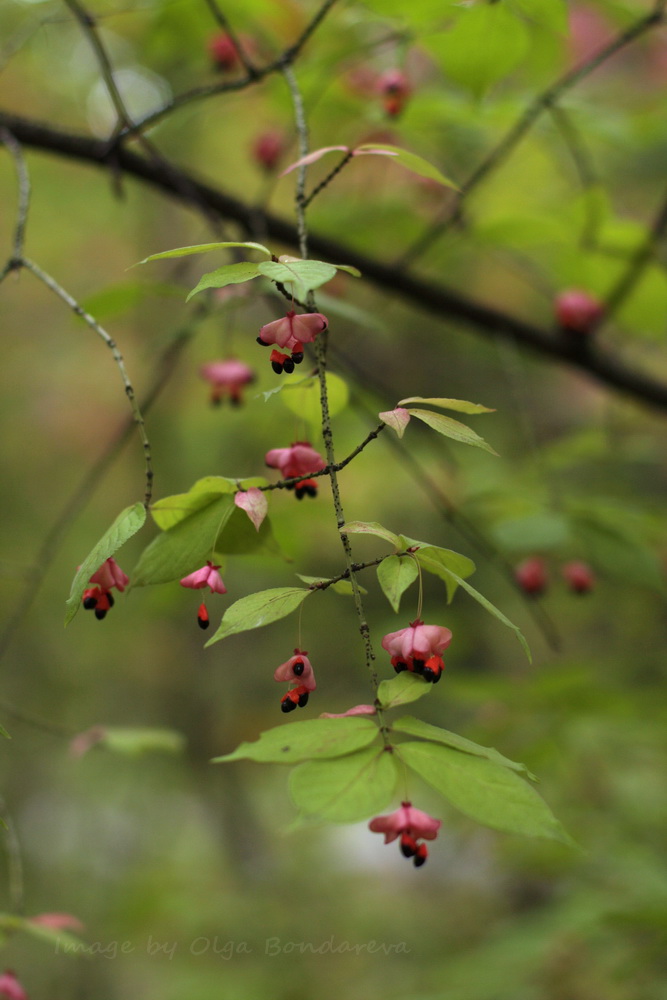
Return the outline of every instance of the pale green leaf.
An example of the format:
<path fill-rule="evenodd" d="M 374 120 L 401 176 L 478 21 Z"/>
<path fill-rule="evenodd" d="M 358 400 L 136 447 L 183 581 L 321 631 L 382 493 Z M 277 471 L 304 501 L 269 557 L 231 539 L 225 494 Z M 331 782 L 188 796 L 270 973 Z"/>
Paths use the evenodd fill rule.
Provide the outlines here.
<path fill-rule="evenodd" d="M 428 694 L 434 686 L 412 672 L 404 671 L 389 680 L 383 680 L 378 687 L 378 698 L 383 709 L 389 709 L 415 701 Z"/>
<path fill-rule="evenodd" d="M 449 31 L 442 33 L 433 33 L 422 40 L 423 44 L 436 58 L 445 73 L 450 79 L 471 91 L 476 97 L 480 97 L 495 83 L 510 73 L 521 61 L 528 52 L 530 41 L 530 35 L 525 24 L 508 10 L 505 3 L 483 3 L 461 9 L 457 20 Z"/>
<path fill-rule="evenodd" d="M 141 586 L 165 583 L 178 580 L 203 566 L 215 551 L 215 543 L 225 524 L 236 509 L 231 495 L 205 494 L 209 503 L 180 520 L 173 528 L 163 532 L 144 550 L 134 571 L 132 579 L 134 585 Z"/>
<path fill-rule="evenodd" d="M 510 8 L 514 8 L 529 21 L 542 26 L 557 34 L 566 35 L 568 30 L 568 9 L 565 0 L 509 0 Z"/>
<path fill-rule="evenodd" d="M 339 719 L 317 719 L 300 721 L 276 727 L 262 733 L 256 741 L 242 743 L 231 753 L 213 759 L 215 763 L 243 759 L 266 762 L 290 764 L 320 758 L 334 758 L 353 753 L 368 745 L 379 737 L 378 726 L 368 719 L 355 717 Z"/>
<path fill-rule="evenodd" d="M 401 407 L 408 403 L 423 403 L 472 415 L 475 414 L 495 412 L 496 411 L 483 405 L 467 401 L 450 398 L 430 398 L 414 396 L 399 401 L 398 406 Z"/>
<path fill-rule="evenodd" d="M 322 420 L 322 415 L 320 399 L 320 386 L 318 377 L 314 376 L 305 380 L 298 376 L 289 376 L 284 381 L 284 391 L 280 397 L 281 402 L 293 413 L 301 419 L 320 428 Z M 349 391 L 346 382 L 335 373 L 326 372 L 326 382 L 330 416 L 334 417 L 346 407 L 349 399 Z"/>
<path fill-rule="evenodd" d="M 524 774 L 533 780 L 537 780 L 524 764 L 515 762 L 501 754 L 497 750 L 479 745 L 464 737 L 410 716 L 404 716 L 391 723 L 392 730 L 403 733 L 448 746 L 456 750 L 485 758 L 519 773 Z"/>
<path fill-rule="evenodd" d="M 267 625 L 283 618 L 295 610 L 312 591 L 302 588 L 283 588 L 270 589 L 249 595 L 237 601 L 228 607 L 216 632 L 206 644 L 207 647 L 228 636 Z"/>
<path fill-rule="evenodd" d="M 207 505 L 220 495 L 236 493 L 240 489 L 246 489 L 268 485 L 265 477 L 255 477 L 243 479 L 235 479 L 219 476 L 207 476 L 195 482 L 187 493 L 165 497 L 153 503 L 151 507 L 151 514 L 158 527 L 162 530 L 168 530 L 196 511 Z"/>
<path fill-rule="evenodd" d="M 297 298 L 303 299 L 309 291 L 316 289 L 332 279 L 336 273 L 336 266 L 324 262 L 312 260 L 291 260 L 280 262 L 271 261 L 261 262 L 258 266 L 258 272 L 276 282 L 294 284 L 293 292 Z"/>
<path fill-rule="evenodd" d="M 414 581 L 417 577 L 419 572 L 416 560 L 411 556 L 405 556 L 391 555 L 383 560 L 377 567 L 377 577 L 383 591 L 394 611 L 398 613 L 402 594 Z"/>
<path fill-rule="evenodd" d="M 468 583 L 465 579 L 446 567 L 443 567 L 442 572 L 448 574 L 486 610 L 508 628 L 515 633 L 530 663 L 532 658 L 528 644 L 520 629 L 515 625 L 497 608 L 486 598 Z"/>
<path fill-rule="evenodd" d="M 464 814 L 484 825 L 503 831 L 527 836 L 554 839 L 569 844 L 573 842 L 544 801 L 529 784 L 512 771 L 490 760 L 434 743 L 417 743 L 409 742 L 396 745 L 395 752 L 404 763 Z"/>
<path fill-rule="evenodd" d="M 190 300 L 193 296 L 208 288 L 221 288 L 231 284 L 239 284 L 257 277 L 259 273 L 258 264 L 253 262 L 241 262 L 226 265 L 203 275 L 196 286 L 188 295 L 186 301 Z"/>
<path fill-rule="evenodd" d="M 395 534 L 376 522 L 349 521 L 339 529 L 342 533 L 349 534 L 359 533 L 364 534 L 370 534 L 384 539 L 389 542 L 398 550 L 401 546 L 399 536 Z"/>
<path fill-rule="evenodd" d="M 83 592 L 90 578 L 102 565 L 105 561 L 116 553 L 126 541 L 136 533 L 145 524 L 146 514 L 145 506 L 140 502 L 123 510 L 81 564 L 72 582 L 69 598 L 66 603 L 65 626 L 69 623 L 77 612 L 80 605 Z"/>
<path fill-rule="evenodd" d="M 4 727 L 5 726 L 0 725 L 0 736 L 1 736 L 7 739 L 11 739 L 12 737 L 11 736 Z"/>
<path fill-rule="evenodd" d="M 130 756 L 139 756 L 144 753 L 156 751 L 174 753 L 181 753 L 185 746 L 185 738 L 183 734 L 174 730 L 157 728 L 133 728 L 109 727 L 105 726 L 99 744 L 111 751 Z"/>
<path fill-rule="evenodd" d="M 501 548 L 517 552 L 532 553 L 551 549 L 562 551 L 569 543 L 571 539 L 569 523 L 561 514 L 541 513 L 519 518 L 509 519 L 496 524 L 493 529 L 494 539 Z"/>
<path fill-rule="evenodd" d="M 470 576 L 475 570 L 475 563 L 463 554 L 444 548 L 432 545 L 401 535 L 400 540 L 405 549 L 416 548 L 415 556 L 422 569 L 435 575 L 442 579 L 446 584 L 448 599 L 448 603 L 451 603 L 457 588 L 456 580 L 452 577 L 452 573 L 464 578 Z"/>
<path fill-rule="evenodd" d="M 299 810 L 308 815 L 314 815 L 331 822 L 348 823 L 360 821 L 382 810 L 393 797 L 398 779 L 398 770 L 393 754 L 385 752 L 382 748 L 371 748 L 343 757 L 327 760 L 312 760 L 297 767 L 290 775 L 289 789 L 292 800 Z"/>
<path fill-rule="evenodd" d="M 270 257 L 272 252 L 261 244 L 253 242 L 235 242 L 224 242 L 203 244 L 177 248 L 151 255 L 139 262 L 141 264 L 156 260 L 186 256 L 232 247 L 241 247 L 247 249 L 258 250 Z"/>
<path fill-rule="evenodd" d="M 498 454 L 484 439 L 466 425 L 445 415 L 431 411 L 408 408 L 408 412 L 422 421 L 442 435 L 460 443 L 482 448 L 494 455 Z"/>
<path fill-rule="evenodd" d="M 396 146 L 382 143 L 368 143 L 355 148 L 354 155 L 379 153 L 384 154 L 391 154 L 386 158 L 423 177 L 435 181 L 442 185 L 458 190 L 457 185 L 449 178 L 442 174 L 440 170 L 421 156 Z"/>

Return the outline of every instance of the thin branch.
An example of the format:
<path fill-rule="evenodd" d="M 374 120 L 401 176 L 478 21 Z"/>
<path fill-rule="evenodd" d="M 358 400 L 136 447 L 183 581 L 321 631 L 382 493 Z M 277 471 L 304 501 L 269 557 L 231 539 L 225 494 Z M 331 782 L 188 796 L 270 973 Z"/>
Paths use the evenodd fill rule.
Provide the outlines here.
<path fill-rule="evenodd" d="M 637 285 L 641 281 L 646 269 L 655 258 L 657 250 L 667 231 L 667 193 L 644 241 L 631 257 L 627 269 L 621 275 L 606 297 L 603 322 L 615 315 L 620 307 L 632 293 Z"/>
<path fill-rule="evenodd" d="M 437 283 L 415 277 L 399 266 L 388 264 L 324 235 L 310 232 L 309 239 L 311 249 L 320 259 L 341 260 L 358 268 L 370 282 L 440 319 L 456 320 L 486 336 L 512 339 L 543 356 L 564 362 L 586 373 L 608 387 L 614 387 L 643 403 L 667 410 L 667 386 L 644 373 L 628 369 L 623 362 L 594 348 L 584 356 L 569 339 L 563 338 L 558 331 L 548 331 Z M 173 167 L 168 171 L 121 145 L 115 153 L 118 168 L 183 202 L 191 204 L 201 212 L 203 205 L 221 217 L 235 221 L 251 234 L 261 219 L 268 238 L 293 247 L 298 247 L 298 234 L 295 226 L 279 216 L 259 210 L 222 190 L 202 182 L 189 173 Z M 72 134 L 5 112 L 0 112 L 0 125 L 7 127 L 22 144 L 55 152 L 60 155 L 106 168 L 109 159 L 108 143 L 87 136 Z M 186 180 L 191 196 L 175 179 L 176 175 Z"/>
<path fill-rule="evenodd" d="M 102 339 L 111 352 L 120 373 L 142 444 L 145 468 L 145 487 L 144 506 L 148 508 L 152 498 L 153 472 L 151 452 L 151 446 L 146 432 L 144 419 L 126 369 L 124 359 L 114 340 L 104 329 L 56 280 L 27 258 L 22 258 L 22 265 L 51 290 Z"/>
<path fill-rule="evenodd" d="M 303 204 L 304 210 L 308 207 L 317 195 L 323 191 L 329 184 L 351 160 L 353 157 L 353 152 L 351 149 L 330 172 L 313 190 L 304 200 Z"/>
<path fill-rule="evenodd" d="M 0 795 L 0 815 L 5 827 L 5 840 L 7 859 L 9 896 L 11 901 L 11 909 L 14 914 L 22 914 L 24 905 L 24 889 L 23 866 L 20 844 L 16 828 L 4 798 Z"/>
<path fill-rule="evenodd" d="M 344 532 L 345 518 L 337 473 L 326 377 L 327 357 L 327 330 L 315 339 L 322 422 L 322 432 L 327 460 L 334 510 L 353 593 L 354 603 L 365 653 L 366 663 L 373 689 L 377 700 L 379 680 L 375 665 L 375 655 L 360 588 L 355 572 L 351 546 L 348 535 Z M 302 96 L 295 76 L 289 66 L 283 70 L 291 95 L 299 140 L 299 154 L 302 159 L 308 154 L 308 133 Z M 308 236 L 304 203 L 306 165 L 298 169 L 295 193 L 295 204 L 300 252 L 304 259 L 308 257 Z M 389 744 L 387 731 L 383 724 L 382 712 L 378 705 L 377 709 L 381 732 L 386 748 Z M 309 307 L 315 308 L 314 294 L 310 292 L 308 297 Z"/>
<path fill-rule="evenodd" d="M 582 190 L 586 196 L 594 187 L 600 186 L 600 181 L 582 135 L 573 123 L 570 115 L 557 105 L 553 105 L 549 109 L 550 114 L 566 146 L 574 164 Z M 596 245 L 596 239 L 601 223 L 601 218 L 597 203 L 588 198 L 585 203 L 584 207 L 586 218 L 580 239 L 583 247 L 592 247 Z"/>
<path fill-rule="evenodd" d="M 375 558 L 376 559 L 361 563 L 354 563 L 339 574 L 331 578 L 310 584 L 309 589 L 314 590 L 324 590 L 339 582 L 350 578 L 351 573 L 356 573 L 361 571 L 378 565 L 390 556 L 392 553 Z"/>
<path fill-rule="evenodd" d="M 20 145 L 8 129 L 0 127 L 0 141 L 7 147 L 14 161 L 17 175 L 18 189 L 18 200 L 17 219 L 13 247 L 13 255 L 7 265 L 9 270 L 16 269 L 23 255 L 23 248 L 30 202 L 30 181 Z"/>
<path fill-rule="evenodd" d="M 188 104 L 214 95 L 242 90 L 287 67 L 291 66 L 315 31 L 338 0 L 326 0 L 295 42 L 273 61 L 263 67 L 254 67 L 252 72 L 236 80 L 220 82 L 214 84 L 197 87 L 175 97 L 161 107 L 139 119 L 133 126 L 122 131 L 121 137 L 136 134 L 155 124 L 166 116 Z"/>
<path fill-rule="evenodd" d="M 248 77 L 253 79 L 257 74 L 257 69 L 249 58 L 244 48 L 241 44 L 238 36 L 232 28 L 226 16 L 219 7 L 215 0 L 204 0 L 219 27 L 226 33 L 234 46 L 240 61 L 244 68 Z"/>
<path fill-rule="evenodd" d="M 455 198 L 448 205 L 444 215 L 421 236 L 402 256 L 399 263 L 403 266 L 416 260 L 442 235 L 453 225 L 460 221 L 463 202 L 472 191 L 476 189 L 483 180 L 503 163 L 544 111 L 554 106 L 566 92 L 588 76 L 612 56 L 648 31 L 660 25 L 664 20 L 667 0 L 657 0 L 651 12 L 633 23 L 581 64 L 568 71 L 535 98 L 505 135 L 461 186 Z"/>

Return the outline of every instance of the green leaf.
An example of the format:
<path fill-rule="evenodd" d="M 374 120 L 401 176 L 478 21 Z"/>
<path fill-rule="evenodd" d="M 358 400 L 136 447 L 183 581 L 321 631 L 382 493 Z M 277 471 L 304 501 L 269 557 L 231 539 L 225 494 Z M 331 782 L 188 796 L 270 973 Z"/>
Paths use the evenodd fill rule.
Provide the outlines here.
<path fill-rule="evenodd" d="M 485 758 L 519 773 L 524 774 L 533 781 L 537 780 L 524 764 L 515 762 L 506 757 L 493 748 L 489 748 L 479 745 L 464 737 L 410 716 L 404 716 L 391 723 L 392 730 L 414 736 L 420 737 L 428 741 L 446 745 L 456 750 L 476 756 Z M 398 679 L 405 675 L 401 674 Z"/>
<path fill-rule="evenodd" d="M 400 537 L 376 522 L 349 521 L 339 529 L 343 533 L 348 534 L 361 533 L 370 534 L 384 539 L 394 546 L 397 550 L 401 548 Z"/>
<path fill-rule="evenodd" d="M 402 761 L 459 810 L 478 822 L 495 829 L 527 836 L 554 839 L 571 845 L 572 841 L 544 801 L 529 784 L 512 771 L 489 760 L 434 743 L 408 743 L 397 744 L 395 751 Z"/>
<path fill-rule="evenodd" d="M 454 572 L 443 567 L 443 572 L 448 574 L 486 610 L 503 624 L 515 633 L 529 661 L 532 662 L 532 658 L 528 644 L 520 629 L 515 625 L 497 608 L 486 598 L 474 588 L 464 579 Z"/>
<path fill-rule="evenodd" d="M 390 555 L 377 566 L 377 577 L 383 591 L 394 611 L 398 613 L 402 594 L 414 581 L 417 577 L 419 572 L 416 560 L 411 556 Z"/>
<path fill-rule="evenodd" d="M 262 262 L 258 265 L 259 272 L 274 281 L 284 284 L 292 284 L 295 297 L 303 300 L 309 291 L 316 289 L 332 279 L 336 273 L 336 266 L 320 261 L 298 259 L 279 262 L 270 261 Z"/>
<path fill-rule="evenodd" d="M 261 762 L 282 763 L 288 764 L 320 758 L 334 758 L 353 753 L 368 745 L 379 737 L 379 731 L 376 724 L 365 718 L 352 717 L 340 719 L 317 719 L 294 722 L 276 727 L 262 733 L 256 741 L 242 743 L 231 753 L 213 759 L 214 763 L 245 759 Z"/>
<path fill-rule="evenodd" d="M 435 546 L 401 535 L 401 543 L 405 549 L 417 547 L 415 555 L 419 564 L 424 570 L 437 576 L 445 582 L 447 590 L 448 604 L 452 601 L 458 585 L 452 575 L 453 573 L 461 577 L 466 578 L 474 572 L 476 567 L 473 561 L 460 553 L 444 548 Z"/>
<path fill-rule="evenodd" d="M 418 409 L 407 408 L 410 415 L 416 417 L 444 436 L 461 443 L 481 448 L 497 456 L 497 452 L 482 438 L 475 432 L 464 424 L 444 415 L 430 411 Z"/>
<path fill-rule="evenodd" d="M 180 520 L 171 528 L 154 539 L 142 554 L 133 574 L 133 584 L 137 586 L 153 585 L 175 581 L 203 566 L 215 550 L 215 542 L 232 513 L 236 510 L 231 495 L 204 494 L 209 502 Z"/>
<path fill-rule="evenodd" d="M 7 739 L 11 739 L 12 737 L 2 725 L 0 725 L 0 736 L 1 736 Z"/>
<path fill-rule="evenodd" d="M 292 771 L 289 782 L 289 791 L 294 804 L 306 815 L 315 815 L 331 822 L 348 823 L 361 821 L 383 809 L 394 795 L 398 777 L 398 770 L 393 754 L 377 748 L 372 748 L 337 759 L 310 761 L 299 766 Z"/>
<path fill-rule="evenodd" d="M 259 273 L 259 264 L 252 262 L 241 262 L 226 265 L 203 275 L 193 290 L 188 295 L 185 301 L 189 301 L 193 296 L 208 288 L 221 288 L 231 284 L 239 284 L 257 277 Z"/>
<path fill-rule="evenodd" d="M 372 154 L 376 152 L 383 154 L 391 154 L 386 158 L 423 177 L 435 181 L 445 186 L 458 190 L 457 185 L 449 178 L 442 174 L 440 170 L 428 161 L 420 156 L 409 151 L 393 145 L 380 143 L 368 143 L 357 147 L 354 152 L 354 156 L 362 154 Z"/>
<path fill-rule="evenodd" d="M 472 403 L 468 401 L 448 398 L 430 398 L 414 396 L 399 401 L 398 406 L 405 406 L 405 404 L 414 402 L 423 403 L 472 415 L 477 414 L 494 412 L 496 411 L 481 404 Z"/>
<path fill-rule="evenodd" d="M 433 685 L 428 683 L 422 678 L 405 670 L 390 680 L 383 680 L 378 687 L 378 698 L 383 709 L 394 708 L 417 700 L 427 694 L 432 690 Z"/>
<path fill-rule="evenodd" d="M 527 20 L 543 26 L 556 33 L 566 35 L 568 28 L 568 21 L 567 6 L 564 0 L 510 0 L 510 7 L 518 10 Z"/>
<path fill-rule="evenodd" d="M 65 626 L 69 623 L 78 611 L 82 595 L 91 575 L 95 573 L 107 559 L 114 555 L 128 539 L 138 532 L 145 522 L 146 510 L 141 501 L 123 510 L 81 564 L 72 582 L 69 598 L 66 603 Z"/>
<path fill-rule="evenodd" d="M 159 528 L 163 531 L 168 531 L 200 510 L 208 506 L 224 494 L 234 492 L 232 488 L 223 490 L 197 491 L 194 488 L 187 493 L 169 496 L 156 501 L 151 508 L 152 517 Z"/>
<path fill-rule="evenodd" d="M 307 379 L 293 375 L 285 379 L 284 390 L 280 397 L 281 402 L 295 415 L 319 428 L 322 421 L 319 378 L 315 376 Z M 334 417 L 348 405 L 349 393 L 348 387 L 344 380 L 334 373 L 326 372 L 326 381 L 330 416 Z"/>
<path fill-rule="evenodd" d="M 530 35 L 524 23 L 508 10 L 505 3 L 484 3 L 464 8 L 452 28 L 445 33 L 436 33 L 424 38 L 422 42 L 435 56 L 445 73 L 450 79 L 466 88 L 479 98 L 495 83 L 510 73 L 529 51 Z"/>
<path fill-rule="evenodd" d="M 286 616 L 296 609 L 312 591 L 304 588 L 275 588 L 252 594 L 237 601 L 228 608 L 217 631 L 206 644 L 207 647 L 228 636 L 269 624 Z"/>
<path fill-rule="evenodd" d="M 185 738 L 183 734 L 174 730 L 155 728 L 110 728 L 105 726 L 99 744 L 111 751 L 130 756 L 138 756 L 144 753 L 156 751 L 175 753 L 181 753 L 185 746 Z"/>
<path fill-rule="evenodd" d="M 213 250 L 217 250 L 232 247 L 240 247 L 248 249 L 258 250 L 270 257 L 272 252 L 261 244 L 253 242 L 235 242 L 226 242 L 203 244 L 177 248 L 151 255 L 139 262 L 141 264 L 156 260 L 179 257 L 204 253 Z"/>

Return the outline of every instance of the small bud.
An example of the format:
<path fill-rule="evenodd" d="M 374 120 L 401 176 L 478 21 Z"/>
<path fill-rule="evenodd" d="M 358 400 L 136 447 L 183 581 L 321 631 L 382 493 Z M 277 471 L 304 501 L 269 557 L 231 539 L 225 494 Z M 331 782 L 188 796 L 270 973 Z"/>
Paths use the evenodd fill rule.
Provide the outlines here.
<path fill-rule="evenodd" d="M 573 333 L 585 335 L 592 333 L 604 314 L 604 308 L 602 303 L 588 292 L 577 289 L 571 289 L 558 293 L 553 304 L 557 321 L 563 330 Z"/>
<path fill-rule="evenodd" d="M 520 588 L 527 594 L 534 596 L 538 596 L 544 592 L 548 583 L 548 579 L 545 562 L 541 557 L 532 557 L 525 560 L 515 568 L 515 579 Z"/>
<path fill-rule="evenodd" d="M 228 72 L 236 67 L 238 60 L 238 51 L 233 41 L 227 33 L 219 33 L 210 38 L 207 45 L 209 54 L 215 67 L 222 72 Z"/>
<path fill-rule="evenodd" d="M 596 581 L 595 575 L 590 567 L 586 563 L 579 561 L 573 561 L 563 566 L 562 571 L 563 577 L 573 592 L 582 595 L 588 593 L 594 588 Z"/>
<path fill-rule="evenodd" d="M 253 145 L 252 150 L 253 156 L 256 162 L 265 170 L 270 173 L 274 171 L 285 151 L 285 138 L 282 132 L 275 130 L 269 130 L 258 136 Z"/>

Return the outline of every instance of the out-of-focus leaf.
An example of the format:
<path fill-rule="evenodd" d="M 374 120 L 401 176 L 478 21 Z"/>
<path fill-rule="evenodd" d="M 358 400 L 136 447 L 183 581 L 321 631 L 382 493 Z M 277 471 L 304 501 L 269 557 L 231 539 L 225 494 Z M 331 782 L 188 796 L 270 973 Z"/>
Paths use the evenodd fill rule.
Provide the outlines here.
<path fill-rule="evenodd" d="M 493 536 L 498 545 L 504 549 L 519 552 L 537 552 L 549 549 L 561 550 L 568 545 L 571 537 L 569 524 L 563 516 L 558 514 L 544 513 L 502 521 L 493 527 Z"/>
<path fill-rule="evenodd" d="M 315 376 L 305 380 L 301 377 L 294 375 L 286 378 L 284 385 L 284 391 L 280 396 L 281 402 L 293 413 L 298 417 L 319 428 L 322 420 L 320 398 L 320 390 L 319 379 Z M 335 416 L 347 406 L 349 398 L 349 391 L 346 382 L 336 374 L 327 371 L 326 376 L 327 392 L 330 417 Z"/>
<path fill-rule="evenodd" d="M 105 726 L 99 744 L 111 751 L 130 756 L 139 756 L 147 752 L 158 752 L 178 753 L 182 752 L 185 746 L 185 738 L 183 734 L 174 730 L 157 728 L 132 728 L 110 727 Z"/>

